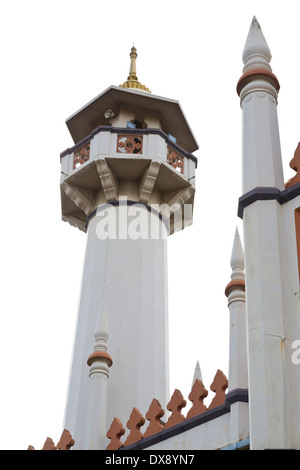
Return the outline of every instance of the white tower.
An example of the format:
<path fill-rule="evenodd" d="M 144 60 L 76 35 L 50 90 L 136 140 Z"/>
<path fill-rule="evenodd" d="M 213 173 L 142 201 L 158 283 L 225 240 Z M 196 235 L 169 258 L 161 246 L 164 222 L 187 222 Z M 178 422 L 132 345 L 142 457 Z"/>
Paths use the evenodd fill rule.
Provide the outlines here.
<path fill-rule="evenodd" d="M 99 316 L 94 335 L 95 340 L 94 351 L 88 358 L 87 363 L 90 367 L 89 376 L 90 377 L 89 392 L 87 403 L 85 440 L 84 448 L 90 450 L 105 449 L 107 428 L 106 424 L 107 404 L 107 382 L 109 375 L 109 368 L 112 364 L 112 360 L 107 351 L 107 343 L 109 336 L 107 320 L 107 315 L 105 306 L 103 305 Z"/>
<path fill-rule="evenodd" d="M 230 430 L 233 442 L 238 435 L 240 440 L 249 434 L 249 414 L 248 403 L 246 401 L 236 401 L 232 398 L 237 394 L 246 397 L 248 396 L 247 334 L 246 321 L 245 277 L 244 272 L 244 254 L 237 227 L 236 229 L 230 262 L 232 270 L 231 280 L 225 289 L 225 294 L 228 298 L 229 320 L 230 325 L 229 332 L 229 362 L 228 385 L 227 401 L 231 403 L 230 408 Z"/>
<path fill-rule="evenodd" d="M 248 383 L 247 348 L 246 325 L 245 280 L 244 269 L 244 255 L 237 227 L 236 229 L 230 263 L 232 270 L 231 279 L 230 283 L 226 286 L 225 293 L 228 299 L 228 306 L 230 314 L 230 328 L 229 332 L 230 336 L 229 366 L 228 385 L 228 392 L 238 389 L 248 389 Z"/>
<path fill-rule="evenodd" d="M 89 369 L 86 363 L 94 346 L 94 332 L 103 300 L 106 306 L 109 329 L 107 348 L 113 362 L 107 382 L 107 430 L 116 415 L 124 423 L 135 406 L 145 415 L 154 396 L 165 408 L 169 395 L 167 268 L 167 235 L 192 223 L 192 212 L 194 196 L 196 159 L 192 153 L 199 148 L 178 102 L 153 95 L 136 78 L 136 50 L 133 46 L 130 54 L 131 60 L 128 80 L 121 86 L 111 86 L 66 121 L 75 145 L 61 154 L 61 184 L 62 218 L 87 233 L 87 243 L 75 340 L 64 426 L 75 438 L 75 449 L 85 448 L 86 427 L 91 420 L 88 415 Z"/>
<path fill-rule="evenodd" d="M 243 53 L 244 72 L 238 83 L 237 90 L 240 97 L 243 116 L 243 195 L 240 199 L 239 215 L 243 218 L 245 261 L 249 375 L 250 439 L 250 449 L 299 448 L 300 372 L 292 361 L 292 345 L 300 336 L 299 305 L 299 280 L 294 213 L 300 205 L 299 188 L 285 190 L 284 184 L 277 114 L 277 99 L 279 88 L 279 83 L 270 66 L 271 54 L 258 21 L 254 16 Z"/>

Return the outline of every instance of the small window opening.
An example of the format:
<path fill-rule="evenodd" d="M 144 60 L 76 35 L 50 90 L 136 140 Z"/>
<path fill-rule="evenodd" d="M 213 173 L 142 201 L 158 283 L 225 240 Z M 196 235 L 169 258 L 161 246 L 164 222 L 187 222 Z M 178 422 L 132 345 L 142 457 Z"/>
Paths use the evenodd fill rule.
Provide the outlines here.
<path fill-rule="evenodd" d="M 136 119 L 132 120 L 131 119 L 131 123 L 135 125 L 135 127 L 141 129 L 142 127 L 142 122 L 138 120 L 134 120 Z"/>

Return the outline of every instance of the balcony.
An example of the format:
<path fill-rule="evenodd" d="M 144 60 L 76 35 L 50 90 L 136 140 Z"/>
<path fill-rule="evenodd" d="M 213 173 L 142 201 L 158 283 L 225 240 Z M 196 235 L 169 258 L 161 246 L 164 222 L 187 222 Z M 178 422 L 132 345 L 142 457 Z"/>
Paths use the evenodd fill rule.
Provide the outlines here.
<path fill-rule="evenodd" d="M 100 126 L 88 136 L 73 147 L 68 149 L 61 153 L 61 191 L 62 219 L 85 231 L 90 216 L 99 205 L 118 200 L 123 197 L 144 204 L 161 204 L 166 203 L 171 205 L 188 203 L 193 205 L 193 200 L 195 188 L 195 171 L 197 164 L 197 160 L 195 156 L 187 152 L 176 144 L 172 138 L 158 129 L 143 129 L 121 128 L 106 126 Z"/>
<path fill-rule="evenodd" d="M 67 177 L 79 171 L 85 166 L 98 159 L 110 158 L 123 159 L 142 159 L 146 161 L 155 161 L 169 165 L 175 172 L 188 181 L 192 181 L 195 176 L 195 170 L 197 166 L 197 161 L 196 157 L 175 144 L 169 136 L 158 129 L 136 129 L 116 128 L 109 126 L 100 126 L 88 136 L 72 148 L 67 149 L 61 153 L 61 165 L 62 181 Z"/>

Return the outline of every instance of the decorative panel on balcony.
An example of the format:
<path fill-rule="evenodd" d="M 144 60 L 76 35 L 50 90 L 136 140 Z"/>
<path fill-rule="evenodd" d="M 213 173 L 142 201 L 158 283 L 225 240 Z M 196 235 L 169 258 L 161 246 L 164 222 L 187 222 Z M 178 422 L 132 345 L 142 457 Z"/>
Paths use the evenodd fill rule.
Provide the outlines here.
<path fill-rule="evenodd" d="M 167 149 L 167 162 L 174 168 L 179 172 L 183 174 L 184 166 L 184 157 L 177 152 L 172 147 L 168 146 Z"/>
<path fill-rule="evenodd" d="M 74 152 L 73 165 L 73 169 L 75 169 L 82 165 L 84 163 L 89 160 L 90 154 L 90 142 L 89 142 L 83 146 L 79 149 Z"/>
<path fill-rule="evenodd" d="M 117 151 L 118 153 L 135 154 L 142 154 L 143 148 L 143 136 L 131 135 L 118 135 L 117 138 Z"/>

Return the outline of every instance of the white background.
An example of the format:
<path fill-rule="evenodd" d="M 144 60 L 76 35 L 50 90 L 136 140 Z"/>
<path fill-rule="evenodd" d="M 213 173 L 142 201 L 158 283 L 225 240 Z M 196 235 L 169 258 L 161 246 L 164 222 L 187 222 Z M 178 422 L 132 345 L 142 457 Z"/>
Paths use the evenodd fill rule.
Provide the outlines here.
<path fill-rule="evenodd" d="M 152 0 L 148 2 L 127 1 L 73 0 L 12 0 L 1 3 L 0 54 L 1 80 L 0 84 L 1 176 L 0 184 L 1 216 L 0 419 L 0 449 L 26 449 L 30 443 L 39 450 L 48 435 L 57 443 L 61 435 L 84 255 L 86 235 L 61 220 L 59 181 L 61 176 L 59 154 L 73 144 L 64 120 L 111 85 L 119 85 L 127 79 L 130 61 L 129 56 L 133 41 L 138 53 L 137 72 L 139 80 L 155 94 L 178 100 L 199 143 L 194 225 L 169 238 L 169 296 L 171 393 L 177 388 L 188 398 L 196 361 L 200 361 L 204 385 L 208 389 L 218 368 L 228 375 L 228 341 L 229 317 L 224 288 L 230 280 L 230 259 L 235 227 L 238 226 L 242 237 L 242 221 L 237 218 L 238 199 L 241 195 L 241 112 L 235 86 L 242 73 L 242 52 L 253 15 L 257 16 L 272 53 L 272 68 L 281 85 L 278 108 L 285 179 L 294 175 L 288 165 L 300 139 L 299 117 L 300 109 L 299 83 L 300 65 L 299 14 L 298 1 L 185 0 Z"/>

